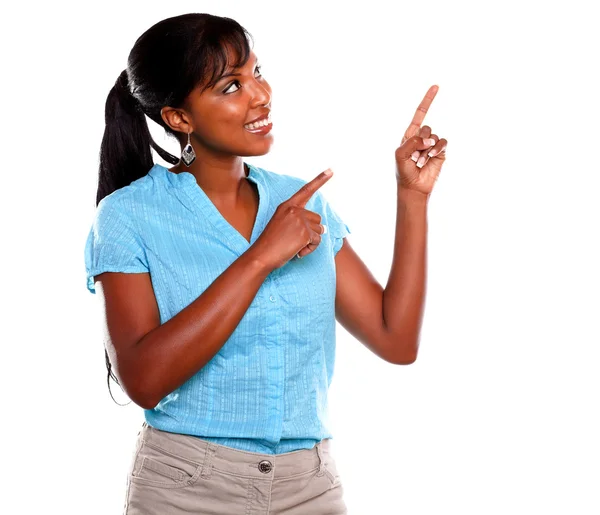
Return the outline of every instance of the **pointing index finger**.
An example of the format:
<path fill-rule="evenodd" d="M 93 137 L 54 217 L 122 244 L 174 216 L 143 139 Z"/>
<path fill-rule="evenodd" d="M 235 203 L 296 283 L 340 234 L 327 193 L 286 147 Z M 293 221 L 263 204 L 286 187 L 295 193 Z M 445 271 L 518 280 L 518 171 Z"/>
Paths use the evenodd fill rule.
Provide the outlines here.
<path fill-rule="evenodd" d="M 304 207 L 308 201 L 316 191 L 330 179 L 333 174 L 332 169 L 327 169 L 309 182 L 305 184 L 291 197 L 287 200 L 297 206 Z"/>
<path fill-rule="evenodd" d="M 437 85 L 432 85 L 429 89 L 418 107 L 412 120 L 404 135 L 403 142 L 417 134 L 428 110 L 439 89 Z"/>

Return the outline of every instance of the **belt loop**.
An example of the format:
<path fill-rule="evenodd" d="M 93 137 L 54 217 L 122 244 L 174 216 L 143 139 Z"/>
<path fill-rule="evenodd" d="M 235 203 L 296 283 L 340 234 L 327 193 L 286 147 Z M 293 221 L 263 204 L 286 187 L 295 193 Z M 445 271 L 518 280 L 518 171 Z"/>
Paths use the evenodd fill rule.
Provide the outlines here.
<path fill-rule="evenodd" d="M 202 478 L 208 479 L 211 475 L 212 471 L 212 461 L 214 456 L 216 452 L 216 447 L 213 442 L 208 442 L 205 453 L 205 456 L 201 474 Z"/>
<path fill-rule="evenodd" d="M 317 474 L 315 475 L 320 476 L 321 476 L 325 473 L 324 468 L 324 463 L 322 451 L 321 446 L 321 441 L 317 443 L 316 448 L 320 463 L 319 466 L 319 470 Z"/>

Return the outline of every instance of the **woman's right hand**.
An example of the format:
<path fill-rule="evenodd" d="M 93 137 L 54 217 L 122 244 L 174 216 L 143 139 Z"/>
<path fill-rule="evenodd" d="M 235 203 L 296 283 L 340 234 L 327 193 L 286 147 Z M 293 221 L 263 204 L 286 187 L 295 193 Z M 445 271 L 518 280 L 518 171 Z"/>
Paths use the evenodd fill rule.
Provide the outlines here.
<path fill-rule="evenodd" d="M 321 241 L 321 235 L 327 230 L 325 226 L 321 225 L 321 215 L 312 211 L 303 209 L 307 202 L 318 189 L 330 179 L 334 173 L 328 168 L 311 181 L 302 186 L 293 196 L 279 205 L 263 231 L 252 246 L 252 250 L 257 258 L 271 270 L 281 267 L 297 255 L 302 258 L 315 250 Z"/>

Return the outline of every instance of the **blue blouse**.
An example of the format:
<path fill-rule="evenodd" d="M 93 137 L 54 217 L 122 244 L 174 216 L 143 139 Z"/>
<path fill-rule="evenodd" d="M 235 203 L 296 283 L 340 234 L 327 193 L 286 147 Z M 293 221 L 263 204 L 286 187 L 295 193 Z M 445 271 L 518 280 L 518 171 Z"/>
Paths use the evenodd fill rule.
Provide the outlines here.
<path fill-rule="evenodd" d="M 323 438 L 332 438 L 328 413 L 328 390 L 333 376 L 335 360 L 335 308 L 336 274 L 334 257 L 350 230 L 328 203 L 321 191 L 317 190 L 304 207 L 320 214 L 328 230 L 316 250 L 300 259 L 294 258 L 268 275 L 239 324 L 216 355 L 190 379 L 161 400 L 155 408 L 143 410 L 149 425 L 165 431 L 199 436 L 206 440 L 246 451 L 276 454 L 311 448 Z M 222 272 L 257 240 L 279 205 L 299 190 L 307 181 L 293 176 L 275 173 L 247 163 L 248 179 L 258 185 L 259 207 L 250 243 L 223 217 L 189 172 L 175 173 L 156 163 L 145 176 L 103 198 L 99 204 L 85 246 L 85 262 L 88 291 L 95 293 L 94 276 L 103 272 L 150 273 L 162 324 L 192 303 Z"/>

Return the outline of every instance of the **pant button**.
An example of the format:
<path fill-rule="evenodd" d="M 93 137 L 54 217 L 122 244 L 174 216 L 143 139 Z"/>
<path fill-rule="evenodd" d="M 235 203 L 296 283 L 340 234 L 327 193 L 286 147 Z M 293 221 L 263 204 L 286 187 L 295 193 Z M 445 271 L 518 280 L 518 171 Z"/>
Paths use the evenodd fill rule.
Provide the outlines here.
<path fill-rule="evenodd" d="M 272 470 L 272 466 L 271 462 L 267 460 L 264 460 L 259 463 L 258 467 L 261 472 L 266 473 L 270 472 Z"/>

